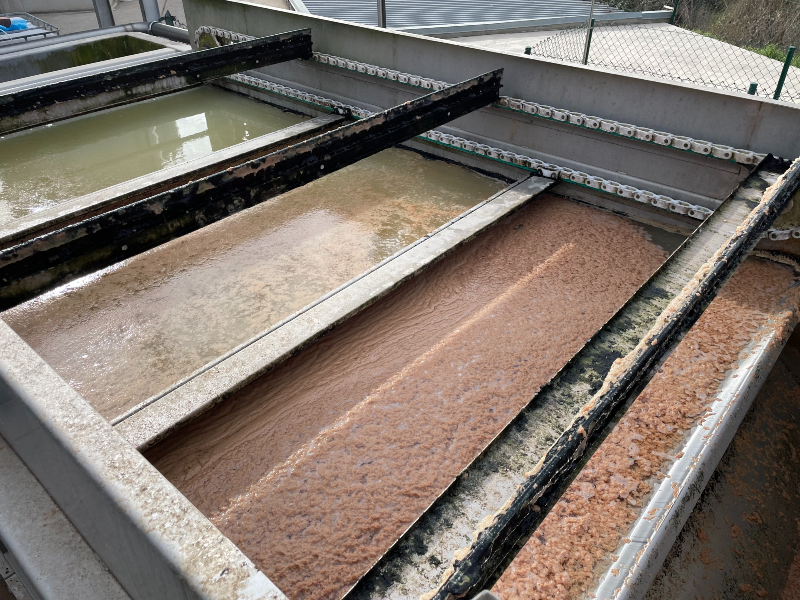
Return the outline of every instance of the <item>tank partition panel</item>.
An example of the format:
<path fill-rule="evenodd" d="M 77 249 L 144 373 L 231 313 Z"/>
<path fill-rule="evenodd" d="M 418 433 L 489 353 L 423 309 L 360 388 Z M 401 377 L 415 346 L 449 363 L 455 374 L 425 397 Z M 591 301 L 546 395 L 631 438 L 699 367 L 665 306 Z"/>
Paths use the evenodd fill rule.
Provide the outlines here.
<path fill-rule="evenodd" d="M 18 88 L 6 88 L 0 96 L 0 134 L 6 133 L 108 107 L 197 85 L 202 82 L 256 67 L 294 59 L 311 57 L 311 38 L 310 29 L 286 32 L 206 50 L 184 53 L 116 69 L 112 69 L 42 85 L 22 86 Z"/>

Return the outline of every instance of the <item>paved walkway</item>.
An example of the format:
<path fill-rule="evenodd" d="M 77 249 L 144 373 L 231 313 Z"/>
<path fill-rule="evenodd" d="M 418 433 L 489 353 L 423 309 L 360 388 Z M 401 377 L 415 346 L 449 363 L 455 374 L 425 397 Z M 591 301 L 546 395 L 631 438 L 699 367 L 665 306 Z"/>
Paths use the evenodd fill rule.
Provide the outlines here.
<path fill-rule="evenodd" d="M 780 62 L 742 48 L 665 23 L 643 25 L 597 26 L 593 32 L 588 65 L 621 71 L 747 93 L 751 82 L 758 83 L 757 95 L 772 98 L 783 66 Z M 574 29 L 502 34 L 456 38 L 452 40 L 466 44 L 504 52 L 522 54 L 526 46 L 533 46 L 533 54 L 567 62 L 580 62 L 583 52 L 586 30 L 586 26 Z M 791 66 L 780 99 L 800 103 L 800 69 Z"/>

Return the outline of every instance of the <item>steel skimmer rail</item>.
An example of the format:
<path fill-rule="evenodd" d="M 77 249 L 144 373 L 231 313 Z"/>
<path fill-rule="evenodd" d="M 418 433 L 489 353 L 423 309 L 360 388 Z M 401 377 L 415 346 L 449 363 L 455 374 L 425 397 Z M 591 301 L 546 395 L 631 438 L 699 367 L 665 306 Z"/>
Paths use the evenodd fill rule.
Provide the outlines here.
<path fill-rule="evenodd" d="M 757 165 L 766 155 L 746 150 L 637 126 L 603 118 L 540 104 L 526 100 L 505 96 L 501 96 L 494 106 L 540 118 L 580 127 L 643 142 L 746 165 Z M 325 64 L 428 90 L 437 91 L 451 85 L 446 82 L 385 68 L 374 65 L 314 51 L 311 60 Z M 207 34 L 232 43 L 252 39 L 251 36 L 208 26 L 202 26 L 194 33 L 198 45 L 201 35 Z"/>
<path fill-rule="evenodd" d="M 417 136 L 445 146 L 492 159 L 496 161 L 520 167 L 542 176 L 591 189 L 605 192 L 612 195 L 650 205 L 660 209 L 702 220 L 714 212 L 709 208 L 682 201 L 571 169 L 542 161 L 538 159 L 483 144 L 439 131 L 433 130 Z M 365 118 L 371 116 L 373 112 L 248 75 L 236 74 L 228 77 L 230 80 L 332 110 L 349 110 L 356 118 Z"/>

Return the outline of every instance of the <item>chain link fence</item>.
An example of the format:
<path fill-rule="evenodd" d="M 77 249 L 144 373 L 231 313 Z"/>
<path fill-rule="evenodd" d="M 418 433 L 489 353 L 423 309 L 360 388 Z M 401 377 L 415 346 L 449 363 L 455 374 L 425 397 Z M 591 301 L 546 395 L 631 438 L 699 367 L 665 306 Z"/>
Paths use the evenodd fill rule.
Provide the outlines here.
<path fill-rule="evenodd" d="M 613 22 L 596 23 L 591 30 L 588 22 L 578 27 L 566 30 L 531 47 L 530 54 L 565 61 L 581 63 L 622 71 L 743 92 L 752 92 L 759 96 L 773 98 L 780 84 L 779 99 L 790 102 L 800 102 L 800 69 L 789 66 L 783 79 L 784 63 L 703 35 L 668 25 L 617 25 Z M 756 84 L 754 92 L 751 84 Z"/>

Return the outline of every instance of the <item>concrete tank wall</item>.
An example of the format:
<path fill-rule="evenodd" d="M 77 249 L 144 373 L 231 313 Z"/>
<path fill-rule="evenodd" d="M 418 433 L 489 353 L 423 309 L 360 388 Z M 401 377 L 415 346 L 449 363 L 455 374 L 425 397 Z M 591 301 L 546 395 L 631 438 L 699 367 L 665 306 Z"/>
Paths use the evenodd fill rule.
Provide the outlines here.
<path fill-rule="evenodd" d="M 770 152 L 789 159 L 800 155 L 800 106 L 749 96 L 743 93 L 726 92 L 542 59 L 465 46 L 454 42 L 360 25 L 258 5 L 244 0 L 183 0 L 191 35 L 203 24 L 257 36 L 311 27 L 314 50 L 449 82 L 457 82 L 500 67 L 505 67 L 503 94 L 549 105 L 762 153 Z"/>

